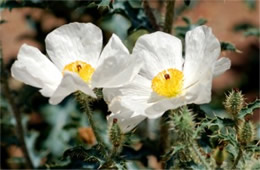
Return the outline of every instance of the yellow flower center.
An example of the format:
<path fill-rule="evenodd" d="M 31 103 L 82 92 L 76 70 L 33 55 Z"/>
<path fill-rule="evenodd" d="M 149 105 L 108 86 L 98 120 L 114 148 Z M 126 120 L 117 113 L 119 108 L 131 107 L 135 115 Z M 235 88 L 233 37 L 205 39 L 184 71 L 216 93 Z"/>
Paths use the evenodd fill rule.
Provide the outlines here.
<path fill-rule="evenodd" d="M 81 61 L 77 61 L 73 62 L 69 64 L 68 64 L 64 67 L 63 72 L 64 74 L 64 71 L 68 71 L 76 73 L 86 82 L 90 82 L 92 76 L 95 70 L 91 65 Z"/>
<path fill-rule="evenodd" d="M 158 95 L 168 97 L 175 97 L 181 94 L 183 85 L 183 73 L 180 71 L 179 70 L 170 68 L 159 73 L 153 78 L 151 88 L 152 86 L 153 91 L 157 93 Z"/>

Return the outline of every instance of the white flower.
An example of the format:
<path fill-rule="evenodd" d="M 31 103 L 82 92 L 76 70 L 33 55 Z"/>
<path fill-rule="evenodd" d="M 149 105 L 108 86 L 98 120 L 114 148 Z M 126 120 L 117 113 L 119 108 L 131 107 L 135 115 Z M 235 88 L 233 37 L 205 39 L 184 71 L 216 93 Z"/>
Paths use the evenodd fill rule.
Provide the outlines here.
<path fill-rule="evenodd" d="M 71 23 L 60 27 L 49 33 L 45 40 L 47 53 L 51 60 L 51 61 L 36 48 L 25 44 L 20 48 L 17 59 L 11 69 L 12 75 L 14 78 L 27 84 L 41 89 L 40 91 L 43 96 L 50 97 L 49 103 L 53 104 L 57 104 L 63 100 L 67 96 L 75 91 L 79 90 L 93 97 L 97 97 L 92 90 L 96 87 L 119 87 L 131 81 L 139 71 L 142 64 L 141 58 L 130 56 L 128 51 L 121 41 L 116 35 L 112 35 L 107 45 L 106 45 L 101 53 L 103 41 L 101 30 L 96 26 L 90 23 Z"/>
<path fill-rule="evenodd" d="M 137 77 L 129 84 L 123 87 L 110 89 L 107 88 L 103 90 L 105 100 L 109 105 L 109 109 L 113 112 L 108 119 L 118 118 L 119 125 L 124 125 L 130 122 L 127 127 L 123 126 L 122 128 L 124 132 L 129 131 L 145 118 L 156 118 L 160 116 L 166 111 L 170 109 L 174 109 L 184 105 L 193 103 L 198 104 L 208 103 L 211 99 L 211 89 L 213 77 L 221 74 L 230 68 L 231 63 L 229 59 L 223 57 L 217 60 L 220 54 L 220 43 L 214 35 L 209 27 L 205 26 L 201 26 L 187 32 L 185 40 L 185 59 L 182 58 L 182 49 L 181 40 L 168 34 L 161 32 L 157 32 L 139 37 L 133 50 L 133 55 L 144 58 L 145 63 Z"/>

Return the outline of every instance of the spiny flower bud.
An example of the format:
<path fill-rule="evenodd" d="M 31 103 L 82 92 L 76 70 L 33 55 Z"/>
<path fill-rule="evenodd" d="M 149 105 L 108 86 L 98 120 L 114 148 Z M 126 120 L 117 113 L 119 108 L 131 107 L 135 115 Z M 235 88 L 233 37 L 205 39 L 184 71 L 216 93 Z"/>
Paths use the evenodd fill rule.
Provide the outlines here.
<path fill-rule="evenodd" d="M 243 107 L 244 103 L 244 98 L 241 92 L 237 89 L 233 89 L 226 97 L 226 99 L 224 103 L 225 108 L 229 114 L 230 113 L 233 117 L 237 117 L 235 116 L 240 112 Z"/>
<path fill-rule="evenodd" d="M 216 164 L 220 167 L 224 161 L 226 159 L 227 155 L 225 148 L 226 147 L 221 146 L 219 147 L 217 147 L 214 152 L 214 157 Z"/>
<path fill-rule="evenodd" d="M 255 136 L 255 128 L 253 124 L 253 123 L 248 120 L 245 121 L 239 125 L 238 138 L 239 141 L 242 145 L 246 145 L 253 141 Z"/>
<path fill-rule="evenodd" d="M 117 122 L 117 119 L 113 119 L 113 122 L 109 132 L 110 141 L 111 141 L 114 147 L 120 147 L 121 144 L 123 140 L 123 136 L 121 132 L 121 130 Z"/>
<path fill-rule="evenodd" d="M 177 133 L 176 132 L 177 138 L 177 140 L 183 142 L 189 143 L 191 144 L 193 142 L 193 138 L 195 125 L 194 120 L 193 122 L 194 117 L 192 114 L 192 113 L 187 107 L 183 107 L 178 113 L 171 117 L 173 128 Z"/>

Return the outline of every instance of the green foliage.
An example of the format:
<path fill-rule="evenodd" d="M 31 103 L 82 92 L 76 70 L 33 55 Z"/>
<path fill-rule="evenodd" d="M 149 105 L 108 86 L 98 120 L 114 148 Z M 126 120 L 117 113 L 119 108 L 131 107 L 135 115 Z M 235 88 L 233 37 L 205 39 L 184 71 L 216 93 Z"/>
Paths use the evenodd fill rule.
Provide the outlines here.
<path fill-rule="evenodd" d="M 130 52 L 131 50 L 132 52 L 133 46 L 134 48 L 135 43 L 139 37 L 145 34 L 150 33 L 146 30 L 144 29 L 140 29 L 135 31 L 134 32 L 129 34 L 127 38 L 125 39 L 124 43 Z"/>
<path fill-rule="evenodd" d="M 235 25 L 233 29 L 235 30 L 233 31 L 240 32 L 238 31 L 243 31 L 243 33 L 246 37 L 251 36 L 260 37 L 260 31 L 259 26 L 255 26 L 252 24 L 245 22 L 246 23 L 242 23 Z"/>
<path fill-rule="evenodd" d="M 260 29 L 258 28 L 253 27 L 248 29 L 244 32 L 245 37 L 246 36 L 251 36 L 260 37 Z"/>
<path fill-rule="evenodd" d="M 191 19 L 190 19 L 187 17 L 183 17 L 182 19 L 185 23 L 187 25 L 183 26 L 177 26 L 173 29 L 175 29 L 175 35 L 180 38 L 184 39 L 185 38 L 186 32 L 198 26 L 203 25 L 207 23 L 207 20 L 202 18 L 201 18 L 194 23 L 192 23 Z"/>
<path fill-rule="evenodd" d="M 224 51 L 230 51 L 234 52 L 241 53 L 241 51 L 235 47 L 235 45 L 229 42 L 221 42 L 221 50 Z"/>
<path fill-rule="evenodd" d="M 244 1 L 250 10 L 251 9 L 255 9 L 257 4 L 257 1 L 255 0 L 244 0 Z"/>
<path fill-rule="evenodd" d="M 255 101 L 249 104 L 240 111 L 238 117 L 241 119 L 243 119 L 246 115 L 251 114 L 252 114 L 254 110 L 260 108 L 260 100 L 258 99 L 255 100 Z"/>

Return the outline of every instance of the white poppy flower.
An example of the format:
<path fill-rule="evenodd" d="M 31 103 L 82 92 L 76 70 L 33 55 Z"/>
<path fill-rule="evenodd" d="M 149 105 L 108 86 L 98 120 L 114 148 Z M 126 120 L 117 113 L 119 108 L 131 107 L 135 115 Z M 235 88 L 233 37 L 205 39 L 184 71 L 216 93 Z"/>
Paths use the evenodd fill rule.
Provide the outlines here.
<path fill-rule="evenodd" d="M 137 41 L 133 50 L 133 55 L 144 58 L 144 64 L 138 76 L 129 84 L 123 87 L 111 89 L 107 88 L 103 90 L 105 100 L 109 103 L 109 108 L 113 113 L 108 119 L 118 118 L 120 122 L 132 122 L 128 127 L 123 127 L 123 131 L 126 132 L 132 129 L 141 121 L 146 118 L 156 118 L 160 116 L 166 111 L 170 109 L 175 109 L 181 106 L 193 103 L 198 104 L 208 103 L 211 99 L 211 89 L 213 77 L 221 74 L 230 68 L 231 63 L 229 59 L 223 57 L 217 60 L 221 52 L 220 43 L 214 35 L 209 27 L 205 26 L 201 26 L 187 32 L 185 40 L 185 60 L 182 56 L 182 49 L 181 40 L 171 35 L 161 32 L 157 32 L 141 36 Z M 137 121 L 136 117 L 140 118 Z"/>
<path fill-rule="evenodd" d="M 127 49 L 116 35 L 112 35 L 107 45 L 106 45 L 101 53 L 103 41 L 101 30 L 96 26 L 90 23 L 71 23 L 60 27 L 49 33 L 45 40 L 47 53 L 51 60 L 51 61 L 36 48 L 25 44 L 20 48 L 17 59 L 10 70 L 14 78 L 27 84 L 41 89 L 40 91 L 43 96 L 50 97 L 49 103 L 53 104 L 57 104 L 62 101 L 65 97 L 74 92 L 79 90 L 93 97 L 97 97 L 92 90 L 97 87 L 105 87 L 109 88 L 114 87 L 119 87 L 130 82 L 136 75 L 139 71 L 142 64 L 142 59 L 130 56 Z"/>

